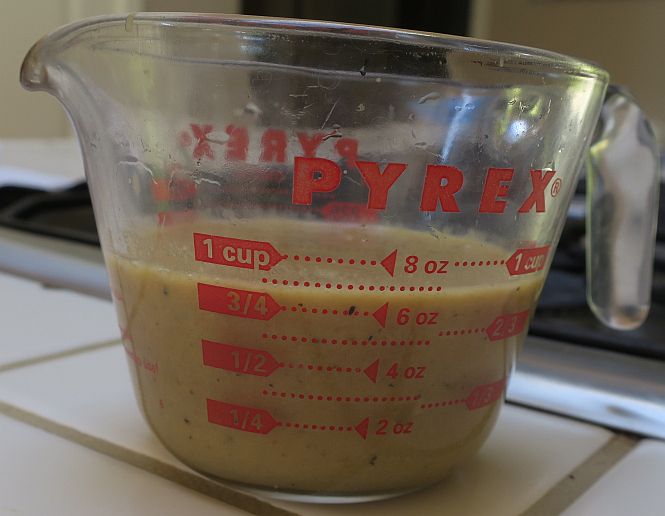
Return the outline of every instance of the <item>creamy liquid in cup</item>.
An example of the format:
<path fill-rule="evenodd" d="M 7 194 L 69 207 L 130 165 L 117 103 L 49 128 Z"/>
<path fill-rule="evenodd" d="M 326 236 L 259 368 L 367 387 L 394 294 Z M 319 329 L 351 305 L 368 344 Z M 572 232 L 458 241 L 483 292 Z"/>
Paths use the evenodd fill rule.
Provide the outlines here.
<path fill-rule="evenodd" d="M 484 442 L 498 415 L 506 382 L 545 277 L 542 271 L 512 277 L 504 265 L 511 252 L 478 239 L 404 229 L 265 218 L 224 222 L 202 219 L 186 224 L 165 226 L 127 236 L 127 253 L 106 256 L 112 287 L 140 407 L 153 430 L 171 452 L 196 470 L 219 478 L 271 489 L 324 494 L 355 494 L 399 491 L 430 484 L 444 477 L 451 467 L 470 457 Z M 279 263 L 261 271 L 266 256 L 226 250 L 226 259 L 248 261 L 253 269 L 195 261 L 193 233 L 271 243 L 280 254 Z"/>

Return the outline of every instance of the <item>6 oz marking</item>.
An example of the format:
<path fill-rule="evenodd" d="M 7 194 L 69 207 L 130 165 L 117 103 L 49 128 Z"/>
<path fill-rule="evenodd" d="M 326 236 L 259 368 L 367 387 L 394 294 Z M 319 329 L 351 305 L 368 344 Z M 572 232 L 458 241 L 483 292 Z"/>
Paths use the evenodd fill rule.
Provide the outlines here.
<path fill-rule="evenodd" d="M 415 314 L 415 318 L 413 319 L 417 325 L 433 325 L 437 324 L 439 312 L 420 312 Z M 401 308 L 397 314 L 396 321 L 398 325 L 405 325 L 409 323 L 412 319 L 411 308 Z"/>

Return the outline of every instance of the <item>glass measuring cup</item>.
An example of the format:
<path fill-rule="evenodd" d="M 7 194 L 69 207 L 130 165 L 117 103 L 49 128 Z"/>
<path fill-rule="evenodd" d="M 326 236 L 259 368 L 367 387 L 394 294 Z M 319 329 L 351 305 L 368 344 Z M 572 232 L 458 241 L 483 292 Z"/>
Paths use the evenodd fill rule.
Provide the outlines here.
<path fill-rule="evenodd" d="M 208 475 L 283 496 L 351 501 L 394 495 L 433 483 L 479 448 L 495 422 L 517 350 L 521 346 L 602 106 L 608 75 L 596 66 L 544 51 L 460 38 L 351 25 L 224 16 L 143 14 L 87 20 L 61 29 L 35 45 L 24 62 L 20 78 L 25 88 L 50 91 L 66 106 L 79 136 L 118 316 L 140 406 L 155 433 L 181 461 Z M 621 95 L 605 108 L 622 114 L 621 123 L 608 114 L 592 156 L 593 235 L 591 300 L 596 312 L 614 326 L 633 327 L 647 315 L 657 182 L 649 133 L 636 131 L 629 150 L 609 143 L 626 128 L 643 128 L 630 101 Z M 639 161 L 641 169 L 631 180 L 644 186 L 645 199 L 625 203 L 630 191 L 619 186 L 627 173 L 615 166 Z M 634 279 L 617 289 L 618 270 Z"/>

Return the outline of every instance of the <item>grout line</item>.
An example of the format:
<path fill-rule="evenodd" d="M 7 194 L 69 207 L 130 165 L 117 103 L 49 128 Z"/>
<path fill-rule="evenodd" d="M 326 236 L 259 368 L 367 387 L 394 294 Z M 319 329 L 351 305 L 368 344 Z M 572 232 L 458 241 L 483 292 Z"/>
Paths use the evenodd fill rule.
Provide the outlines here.
<path fill-rule="evenodd" d="M 0 402 L 0 413 L 19 421 L 41 429 L 49 433 L 68 440 L 127 464 L 186 487 L 200 493 L 259 516 L 299 516 L 295 513 L 275 506 L 267 502 L 201 476 L 193 472 L 188 472 L 177 467 L 96 437 L 84 433 L 4 402 Z"/>
<path fill-rule="evenodd" d="M 633 449 L 637 443 L 638 439 L 622 434 L 616 434 L 603 446 L 563 478 L 538 500 L 523 512 L 519 516 L 541 516 L 547 514 L 560 514 L 582 495 L 617 463 Z"/>
<path fill-rule="evenodd" d="M 37 364 L 49 361 L 76 355 L 87 352 L 94 351 L 121 344 L 123 342 L 118 338 L 108 340 L 82 346 L 67 350 L 21 360 L 2 365 L 0 365 L 0 373 L 10 370 Z"/>

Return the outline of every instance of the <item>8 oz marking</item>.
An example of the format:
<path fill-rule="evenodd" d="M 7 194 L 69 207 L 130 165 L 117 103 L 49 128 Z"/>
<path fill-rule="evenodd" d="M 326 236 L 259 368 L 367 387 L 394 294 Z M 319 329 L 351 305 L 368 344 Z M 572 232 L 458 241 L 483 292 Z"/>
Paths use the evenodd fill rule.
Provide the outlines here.
<path fill-rule="evenodd" d="M 424 262 L 423 269 L 426 274 L 448 274 L 446 269 L 449 263 L 447 260 L 429 260 Z M 418 271 L 419 257 L 415 255 L 411 255 L 406 257 L 403 269 L 405 273 L 410 274 L 416 273 Z"/>

